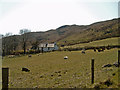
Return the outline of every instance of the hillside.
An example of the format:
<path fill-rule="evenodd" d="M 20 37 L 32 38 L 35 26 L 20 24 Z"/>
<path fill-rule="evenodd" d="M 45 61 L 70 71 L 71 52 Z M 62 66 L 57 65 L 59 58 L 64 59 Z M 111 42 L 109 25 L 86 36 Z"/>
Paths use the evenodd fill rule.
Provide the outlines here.
<path fill-rule="evenodd" d="M 90 25 L 65 25 L 60 27 L 56 29 L 52 29 L 48 31 L 44 32 L 33 32 L 27 33 L 28 41 L 28 47 L 30 47 L 30 43 L 29 42 L 39 41 L 37 42 L 42 43 L 46 43 L 57 42 L 58 45 L 72 45 L 82 43 L 86 43 L 92 41 L 99 40 L 112 37 L 117 37 L 119 36 L 118 31 L 118 19 L 113 19 L 111 20 L 110 20 L 94 23 Z M 19 50 L 21 47 L 21 42 L 20 44 L 21 36 L 22 35 L 15 35 L 10 37 L 14 38 L 16 43 L 17 43 L 19 44 L 17 46 Z M 11 38 L 9 37 L 5 38 L 7 39 Z M 7 41 L 11 43 L 13 42 L 10 42 L 10 40 Z M 4 38 L 3 41 L 4 43 Z"/>
<path fill-rule="evenodd" d="M 87 47 L 93 47 L 106 46 L 111 45 L 111 46 L 115 45 L 119 45 L 118 40 L 119 38 L 120 40 L 120 38 L 116 37 L 112 37 L 114 38 L 109 38 L 100 40 L 94 41 L 88 43 L 84 43 L 72 45 L 63 47 L 60 48 L 79 48 L 82 47 L 80 48 Z"/>

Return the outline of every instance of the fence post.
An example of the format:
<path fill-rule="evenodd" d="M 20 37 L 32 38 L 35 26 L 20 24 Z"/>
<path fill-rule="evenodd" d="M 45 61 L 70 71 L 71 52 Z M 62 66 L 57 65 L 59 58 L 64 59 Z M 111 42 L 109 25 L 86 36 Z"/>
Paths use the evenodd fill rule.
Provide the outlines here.
<path fill-rule="evenodd" d="M 2 89 L 8 90 L 8 85 L 9 81 L 8 76 L 9 78 L 9 68 L 2 68 Z"/>
<path fill-rule="evenodd" d="M 94 82 L 94 59 L 91 59 L 91 84 L 95 83 Z"/>

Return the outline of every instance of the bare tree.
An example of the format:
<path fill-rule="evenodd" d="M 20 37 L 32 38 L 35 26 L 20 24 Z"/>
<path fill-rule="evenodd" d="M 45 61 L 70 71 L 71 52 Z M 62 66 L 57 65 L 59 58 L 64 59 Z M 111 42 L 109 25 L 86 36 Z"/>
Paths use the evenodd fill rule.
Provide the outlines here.
<path fill-rule="evenodd" d="M 13 33 L 9 32 L 7 33 L 6 33 L 4 37 L 8 37 L 13 35 L 11 34 Z"/>
<path fill-rule="evenodd" d="M 28 30 L 29 29 L 21 29 L 19 33 L 22 35 L 22 47 L 24 51 L 24 54 L 26 54 L 26 49 L 27 45 L 28 37 L 27 33 L 32 31 Z"/>
<path fill-rule="evenodd" d="M 0 34 L 0 56 L 2 56 L 2 36 L 4 35 Z"/>
<path fill-rule="evenodd" d="M 32 46 L 32 50 L 33 49 L 37 51 L 39 51 L 39 42 L 37 40 L 33 42 L 30 42 Z"/>
<path fill-rule="evenodd" d="M 4 35 L 2 35 L 2 55 L 4 56 L 10 54 L 11 54 L 11 53 L 13 50 L 13 44 L 12 40 L 11 36 L 12 38 L 12 33 L 7 33 Z"/>

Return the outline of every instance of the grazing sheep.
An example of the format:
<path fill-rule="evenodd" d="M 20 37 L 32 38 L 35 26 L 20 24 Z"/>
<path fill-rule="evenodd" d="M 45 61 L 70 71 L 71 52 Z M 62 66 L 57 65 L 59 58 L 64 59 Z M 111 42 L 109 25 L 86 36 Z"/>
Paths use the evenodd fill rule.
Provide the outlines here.
<path fill-rule="evenodd" d="M 107 67 L 111 67 L 113 65 L 109 64 L 105 64 L 107 65 L 103 65 L 102 68 Z"/>
<path fill-rule="evenodd" d="M 32 57 L 32 55 L 28 55 L 28 57 Z"/>
<path fill-rule="evenodd" d="M 29 72 L 30 72 L 30 70 L 26 68 L 22 68 L 22 71 Z"/>
<path fill-rule="evenodd" d="M 14 58 L 16 56 L 14 55 L 9 55 L 8 58 Z"/>
<path fill-rule="evenodd" d="M 83 54 L 85 54 L 85 51 L 82 51 Z"/>
<path fill-rule="evenodd" d="M 43 54 L 44 53 L 41 53 L 37 54 L 37 56 L 39 56 Z"/>
<path fill-rule="evenodd" d="M 40 54 L 37 54 L 38 57 Z"/>
<path fill-rule="evenodd" d="M 68 56 L 65 56 L 64 59 L 68 59 Z"/>

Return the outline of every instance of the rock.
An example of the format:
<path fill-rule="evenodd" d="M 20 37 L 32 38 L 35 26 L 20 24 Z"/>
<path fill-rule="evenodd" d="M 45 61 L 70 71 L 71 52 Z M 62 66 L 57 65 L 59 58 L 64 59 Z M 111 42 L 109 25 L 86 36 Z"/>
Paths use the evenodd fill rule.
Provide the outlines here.
<path fill-rule="evenodd" d="M 30 72 L 30 70 L 26 68 L 22 68 L 22 71 L 29 72 Z"/>
<path fill-rule="evenodd" d="M 57 75 L 60 76 L 62 75 Z"/>
<path fill-rule="evenodd" d="M 58 71 L 58 73 L 61 73 L 61 71 Z"/>
<path fill-rule="evenodd" d="M 119 67 L 120 63 L 116 62 L 113 64 L 113 65 L 117 67 Z"/>
<path fill-rule="evenodd" d="M 61 73 L 61 71 L 55 71 L 55 73 Z"/>
<path fill-rule="evenodd" d="M 63 72 L 65 74 L 68 72 Z"/>
<path fill-rule="evenodd" d="M 105 64 L 107 65 L 103 65 L 102 68 L 107 67 L 111 67 L 113 65 L 109 64 Z"/>
<path fill-rule="evenodd" d="M 43 78 L 43 75 L 41 75 L 40 78 Z"/>
<path fill-rule="evenodd" d="M 111 74 L 114 76 L 115 76 L 115 73 Z"/>
<path fill-rule="evenodd" d="M 53 76 L 52 74 L 51 76 Z"/>
<path fill-rule="evenodd" d="M 57 84 L 59 84 L 59 82 L 54 83 Z"/>
<path fill-rule="evenodd" d="M 104 84 L 108 86 L 108 87 L 114 83 L 109 79 L 105 81 Z"/>
<path fill-rule="evenodd" d="M 94 85 L 95 90 L 96 89 L 99 89 L 101 87 L 99 86 L 101 85 L 98 84 Z"/>

